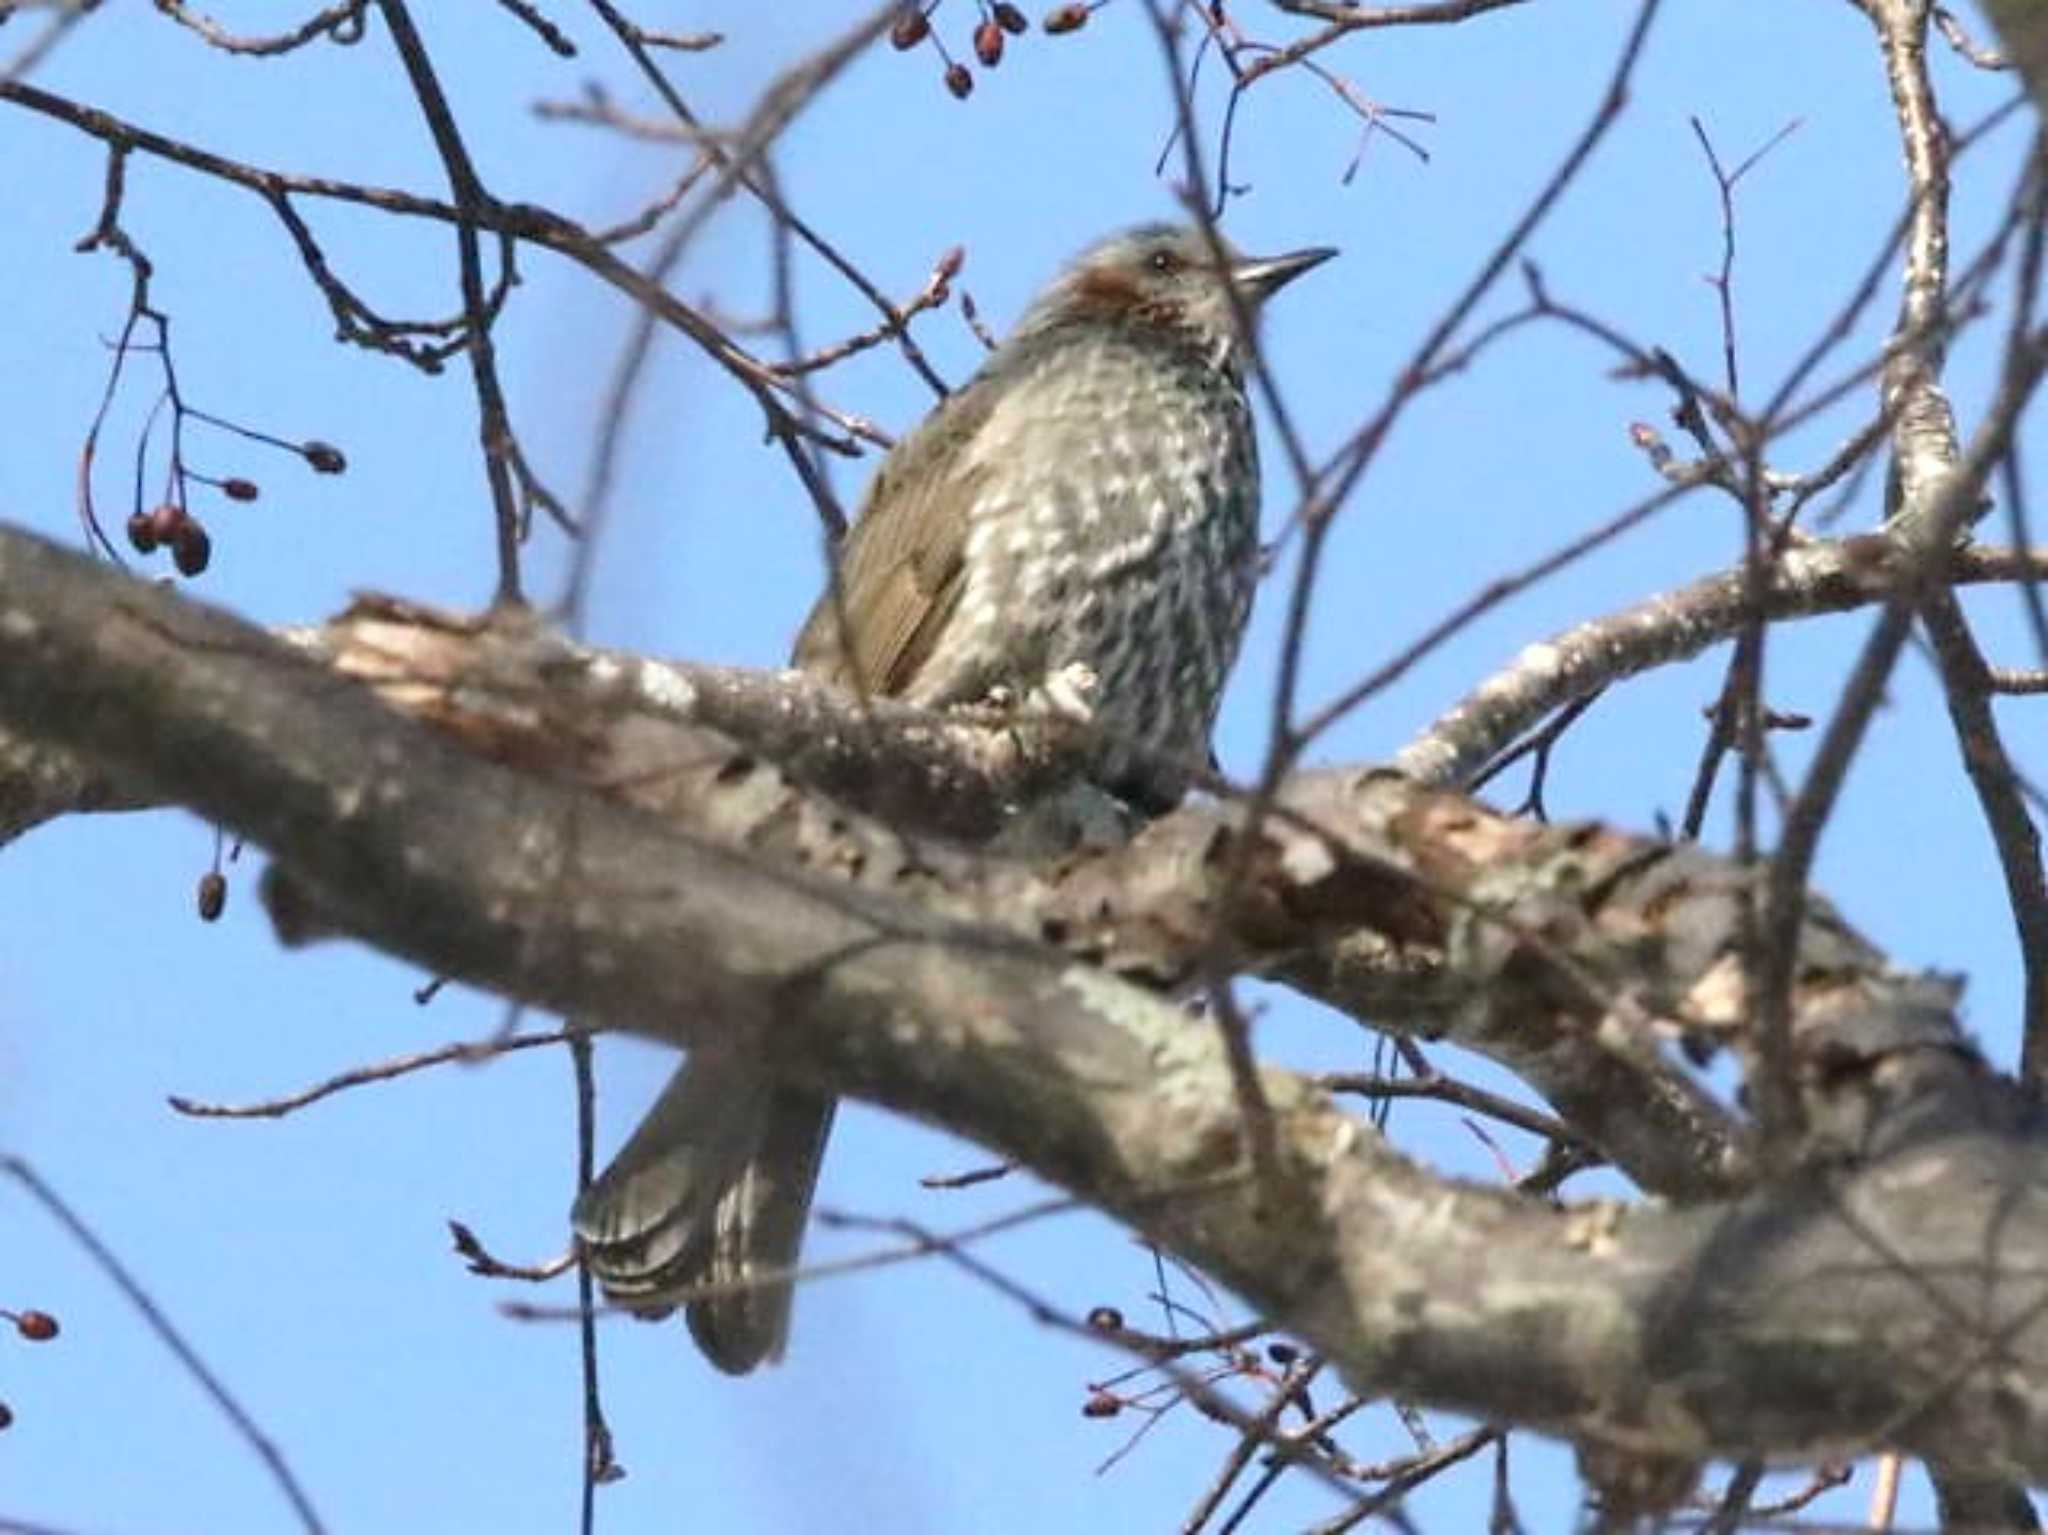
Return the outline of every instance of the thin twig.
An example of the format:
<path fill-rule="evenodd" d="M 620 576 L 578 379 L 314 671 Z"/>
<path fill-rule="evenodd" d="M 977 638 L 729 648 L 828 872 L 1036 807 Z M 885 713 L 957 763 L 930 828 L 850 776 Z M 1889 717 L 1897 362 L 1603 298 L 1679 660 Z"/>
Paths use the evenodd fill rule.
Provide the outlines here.
<path fill-rule="evenodd" d="M 449 1063 L 472 1064 L 503 1054 L 573 1040 L 581 1032 L 572 1026 L 548 1032 L 455 1043 L 347 1070 L 291 1094 L 243 1104 L 214 1103 L 173 1094 L 167 1100 L 172 1110 L 191 1117 L 233 1119 L 282 1117 L 339 1092 Z"/>
<path fill-rule="evenodd" d="M 583 1401 L 584 1445 L 581 1468 L 580 1535 L 594 1535 L 596 1488 L 620 1479 L 626 1473 L 615 1458 L 614 1443 L 602 1406 L 595 1313 L 596 1301 L 593 1275 L 588 1263 L 578 1263 L 579 1357 Z M 576 1193 L 580 1198 L 591 1186 L 595 1176 L 596 1089 L 591 1039 L 586 1031 L 573 1029 L 569 1041 L 576 1105 Z"/>
<path fill-rule="evenodd" d="M 192 11 L 182 0 L 152 0 L 157 11 L 202 37 L 209 45 L 232 54 L 266 57 L 290 52 L 324 36 L 343 46 L 358 42 L 363 35 L 365 11 L 370 0 L 337 0 L 296 26 L 282 33 L 265 36 L 243 36 L 231 33 L 209 17 Z"/>
<path fill-rule="evenodd" d="M 495 202 L 485 190 L 466 149 L 454 116 L 404 0 L 376 0 L 441 158 L 460 217 L 457 222 L 457 246 L 464 310 L 468 323 L 465 348 L 479 405 L 479 442 L 495 512 L 497 568 L 496 605 L 510 607 L 522 604 L 519 552 L 526 521 L 519 508 L 512 462 L 518 452 L 498 374 L 478 236 L 477 213 Z M 501 241 L 501 270 L 510 271 L 511 241 Z"/>
<path fill-rule="evenodd" d="M 1296 1362 L 1286 1373 L 1251 1423 L 1244 1429 L 1216 1475 L 1181 1525 L 1182 1535 L 1197 1535 L 1221 1504 L 1258 1449 L 1272 1438 L 1287 1408 L 1322 1368 L 1322 1360 L 1313 1357 Z M 1233 1528 L 1239 1521 L 1242 1511 L 1230 1521 Z"/>
<path fill-rule="evenodd" d="M 1964 772 L 1975 792 L 1996 849 L 2019 942 L 2024 976 L 2022 1076 L 2033 1082 L 2048 1078 L 2048 882 L 2044 882 L 2040 840 L 2018 785 L 2016 772 L 1991 706 L 1992 676 L 1954 593 L 1943 588 L 1922 608 L 1921 619 L 1934 653 Z"/>
<path fill-rule="evenodd" d="M 1583 1147 L 1579 1137 L 1561 1120 L 1506 1097 L 1442 1074 L 1431 1067 L 1422 1075 L 1406 1077 L 1358 1073 L 1325 1073 L 1314 1078 L 1316 1085 L 1328 1091 L 1382 1099 L 1416 1098 L 1438 1101 L 1480 1113 L 1557 1144 Z"/>
<path fill-rule="evenodd" d="M 0 1171 L 14 1178 L 71 1237 L 113 1283 L 260 1460 L 293 1509 L 302 1527 L 316 1535 L 324 1528 L 308 1496 L 282 1452 L 188 1342 L 140 1282 L 75 1211 L 22 1158 L 0 1154 Z"/>
<path fill-rule="evenodd" d="M 1777 851 L 1771 861 L 1756 977 L 1758 995 L 1755 1005 L 1760 1043 L 1774 1058 L 1766 1065 L 1789 1073 L 1790 995 L 1806 898 L 1806 880 L 1820 840 L 1853 759 L 1880 704 L 1894 663 L 1907 637 L 1917 605 L 1910 582 L 1892 593 L 1844 686 L 1840 700 L 1816 748 L 1813 762 L 1786 816 Z M 2017 422 L 2048 364 L 2048 333 L 2041 333 L 2007 355 L 2000 389 L 1961 463 L 1940 483 L 1916 520 L 1917 557 L 1928 562 L 1939 559 L 1976 506 L 1981 487 L 1995 463 L 2009 451 Z M 1793 1103 L 1780 1101 L 1778 1112 L 1796 1114 Z"/>

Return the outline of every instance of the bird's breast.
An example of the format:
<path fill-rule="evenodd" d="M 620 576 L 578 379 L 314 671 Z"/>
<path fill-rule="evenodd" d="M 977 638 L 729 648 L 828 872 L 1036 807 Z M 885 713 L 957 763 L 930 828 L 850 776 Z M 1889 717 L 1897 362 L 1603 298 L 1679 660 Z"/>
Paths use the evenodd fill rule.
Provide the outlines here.
<path fill-rule="evenodd" d="M 1095 679 L 1090 703 L 1098 723 L 1152 746 L 1191 752 L 1202 745 L 1248 612 L 1255 572 L 1259 492 L 1255 440 L 1247 403 L 1234 375 L 1215 369 L 1199 349 L 1089 342 L 1057 350 L 1010 380 L 962 455 L 983 488 L 970 505 L 957 633 L 947 637 L 954 663 L 924 680 L 918 691 L 934 703 L 984 695 L 994 684 L 1027 691 L 1078 663 Z"/>
<path fill-rule="evenodd" d="M 971 541 L 993 557 L 1051 548 L 1084 579 L 1107 580 L 1164 556 L 1178 537 L 1209 527 L 1255 540 L 1258 497 L 1255 439 L 1244 395 L 1232 376 L 1213 369 L 1193 349 L 1077 348 L 1071 360 L 1053 359 L 1019 382 L 996 406 L 970 452 L 992 469 L 972 510 Z"/>

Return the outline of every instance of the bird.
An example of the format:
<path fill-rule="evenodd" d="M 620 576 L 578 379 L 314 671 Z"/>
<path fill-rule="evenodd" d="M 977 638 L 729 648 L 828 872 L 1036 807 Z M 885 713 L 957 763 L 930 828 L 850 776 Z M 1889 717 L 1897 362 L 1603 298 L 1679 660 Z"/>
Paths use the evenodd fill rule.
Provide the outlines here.
<path fill-rule="evenodd" d="M 1205 760 L 1216 709 L 1248 616 L 1259 565 L 1257 445 L 1246 385 L 1250 320 L 1275 292 L 1336 253 L 1323 246 L 1255 259 L 1195 226 L 1148 223 L 1091 244 L 1042 290 L 976 373 L 887 454 L 793 650 L 797 667 L 840 688 L 936 709 L 1001 701 L 1015 707 L 1080 709 L 1111 748 L 1099 760 L 1104 783 L 1157 810 L 1185 789 L 1190 765 Z M 775 1078 L 760 1060 L 721 1047 L 694 1051 L 571 1214 L 581 1253 L 612 1302 L 658 1316 L 682 1296 L 691 1335 L 714 1367 L 738 1376 L 781 1356 L 788 1337 L 795 1269 L 835 1106 L 830 1094 Z"/>

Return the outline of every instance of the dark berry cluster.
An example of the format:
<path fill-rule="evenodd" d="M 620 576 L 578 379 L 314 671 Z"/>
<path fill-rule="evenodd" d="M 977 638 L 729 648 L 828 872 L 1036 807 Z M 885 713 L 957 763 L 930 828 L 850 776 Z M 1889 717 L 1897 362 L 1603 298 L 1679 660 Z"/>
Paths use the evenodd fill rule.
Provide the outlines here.
<path fill-rule="evenodd" d="M 974 90 L 974 77 L 967 65 L 954 57 L 932 25 L 931 17 L 943 0 L 909 0 L 898 13 L 889 34 L 892 47 L 905 52 L 929 41 L 944 62 L 943 82 L 954 98 L 965 100 Z M 1021 35 L 1030 29 L 1025 14 L 1008 0 L 977 0 L 978 21 L 970 37 L 973 54 L 984 69 L 993 70 L 1003 57 L 1007 37 Z M 1066 3 L 1055 6 L 1042 20 L 1042 29 L 1051 35 L 1077 30 L 1104 0 L 1093 0 L 1089 3 Z"/>
<path fill-rule="evenodd" d="M 125 527 L 128 542 L 138 555 L 148 556 L 160 549 L 168 550 L 179 573 L 191 579 L 206 571 L 212 557 L 212 540 L 208 529 L 183 501 L 184 485 L 193 480 L 214 486 L 227 500 L 247 504 L 260 499 L 260 486 L 243 476 L 215 480 L 183 467 L 174 480 L 174 497 L 146 510 L 139 508 L 128 518 Z M 298 454 L 318 474 L 339 474 L 346 470 L 346 459 L 339 449 L 323 441 L 314 440 L 299 444 L 276 444 Z"/>

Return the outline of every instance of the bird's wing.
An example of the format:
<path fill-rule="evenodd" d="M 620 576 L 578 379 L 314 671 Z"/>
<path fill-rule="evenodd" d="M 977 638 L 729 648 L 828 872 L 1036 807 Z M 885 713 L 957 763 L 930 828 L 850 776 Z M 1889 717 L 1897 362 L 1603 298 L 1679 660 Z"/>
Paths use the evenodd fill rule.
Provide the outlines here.
<path fill-rule="evenodd" d="M 876 476 L 863 512 L 842 548 L 836 588 L 819 598 L 794 646 L 794 663 L 846 686 L 885 696 L 904 691 L 938 643 L 964 590 L 964 558 L 972 512 L 995 468 L 969 447 L 987 418 L 990 393 L 979 379 L 951 399 L 895 449 Z"/>

